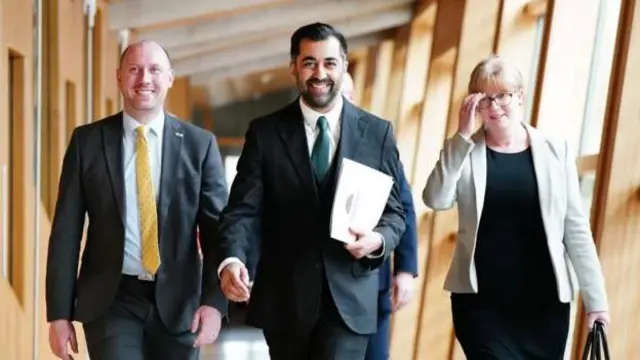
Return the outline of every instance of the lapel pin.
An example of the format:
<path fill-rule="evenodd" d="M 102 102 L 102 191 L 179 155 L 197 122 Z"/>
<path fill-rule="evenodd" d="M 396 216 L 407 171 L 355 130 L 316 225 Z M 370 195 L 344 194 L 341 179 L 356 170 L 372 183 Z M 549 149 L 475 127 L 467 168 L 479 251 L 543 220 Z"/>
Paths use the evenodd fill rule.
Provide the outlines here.
<path fill-rule="evenodd" d="M 183 138 L 183 133 L 179 132 L 177 132 L 174 134 L 178 137 Z"/>

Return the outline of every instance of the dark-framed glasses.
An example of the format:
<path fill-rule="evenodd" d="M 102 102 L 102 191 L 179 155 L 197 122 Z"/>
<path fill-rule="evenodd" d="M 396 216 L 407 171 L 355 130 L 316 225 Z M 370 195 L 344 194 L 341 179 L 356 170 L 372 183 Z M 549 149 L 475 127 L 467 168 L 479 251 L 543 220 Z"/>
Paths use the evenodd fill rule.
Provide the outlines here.
<path fill-rule="evenodd" d="M 508 92 L 506 93 L 501 93 L 491 96 L 487 95 L 478 102 L 478 107 L 482 109 L 489 108 L 494 101 L 498 106 L 505 106 L 511 103 L 513 97 L 513 93 Z"/>

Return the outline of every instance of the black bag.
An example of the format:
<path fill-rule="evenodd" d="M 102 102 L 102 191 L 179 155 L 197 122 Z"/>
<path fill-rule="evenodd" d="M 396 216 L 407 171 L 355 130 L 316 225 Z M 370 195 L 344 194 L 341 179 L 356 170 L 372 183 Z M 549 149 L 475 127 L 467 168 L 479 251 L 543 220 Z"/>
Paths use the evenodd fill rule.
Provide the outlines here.
<path fill-rule="evenodd" d="M 582 360 L 610 360 L 607 338 L 604 329 L 604 325 L 600 322 L 595 322 L 594 326 L 589 333 L 582 356 Z"/>

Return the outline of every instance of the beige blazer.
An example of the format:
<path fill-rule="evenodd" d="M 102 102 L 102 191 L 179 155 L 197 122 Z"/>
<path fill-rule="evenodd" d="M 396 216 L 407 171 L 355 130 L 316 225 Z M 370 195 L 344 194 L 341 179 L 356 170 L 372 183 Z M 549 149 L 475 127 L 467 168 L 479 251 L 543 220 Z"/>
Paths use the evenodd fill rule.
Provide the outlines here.
<path fill-rule="evenodd" d="M 566 303 L 572 301 L 579 285 L 587 311 L 609 311 L 604 279 L 587 217 L 583 211 L 575 159 L 570 153 L 566 141 L 551 140 L 530 125 L 524 124 L 529 136 L 539 193 L 539 198 L 547 241 L 558 286 L 559 300 Z M 444 210 L 452 208 L 456 202 L 458 207 L 459 227 L 455 251 L 445 283 L 445 290 L 456 293 L 478 293 L 478 288 L 474 257 L 478 224 L 483 210 L 486 182 L 486 148 L 484 130 L 480 129 L 468 140 L 458 134 L 447 140 L 423 192 L 423 199 L 426 205 L 434 210 Z"/>

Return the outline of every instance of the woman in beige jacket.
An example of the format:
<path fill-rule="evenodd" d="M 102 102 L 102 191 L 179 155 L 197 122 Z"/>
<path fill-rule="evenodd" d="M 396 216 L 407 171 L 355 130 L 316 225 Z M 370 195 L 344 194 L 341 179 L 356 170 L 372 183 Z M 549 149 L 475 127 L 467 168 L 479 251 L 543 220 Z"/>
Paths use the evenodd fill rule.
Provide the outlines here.
<path fill-rule="evenodd" d="M 583 211 L 575 159 L 570 153 L 566 142 L 549 138 L 524 122 L 523 99 L 523 82 L 520 72 L 495 55 L 480 62 L 472 72 L 468 88 L 469 92 L 461 107 L 458 132 L 446 142 L 439 159 L 428 179 L 423 195 L 425 204 L 435 210 L 447 210 L 457 204 L 459 223 L 456 249 L 446 280 L 445 289 L 451 292 L 453 322 L 456 335 L 468 359 L 562 359 L 568 334 L 570 305 L 579 284 L 587 313 L 589 327 L 597 320 L 609 324 L 608 305 L 603 276 L 587 218 Z M 476 116 L 482 119 L 482 126 L 474 133 Z M 571 268 L 576 269 L 577 285 Z"/>

